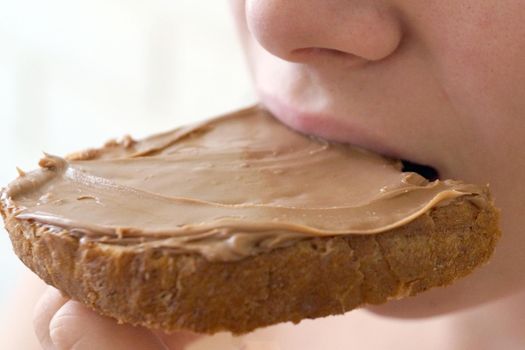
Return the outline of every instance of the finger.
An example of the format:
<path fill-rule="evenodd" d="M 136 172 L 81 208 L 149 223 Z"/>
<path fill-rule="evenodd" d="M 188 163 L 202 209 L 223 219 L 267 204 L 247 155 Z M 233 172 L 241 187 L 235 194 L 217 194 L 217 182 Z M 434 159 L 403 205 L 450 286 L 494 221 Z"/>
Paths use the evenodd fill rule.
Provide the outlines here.
<path fill-rule="evenodd" d="M 185 349 L 191 343 L 203 337 L 203 336 L 196 333 L 191 332 L 187 331 L 179 331 L 171 333 L 165 333 L 161 331 L 156 331 L 154 332 L 170 350 L 181 350 Z"/>
<path fill-rule="evenodd" d="M 66 303 L 68 299 L 62 296 L 60 292 L 54 288 L 48 287 L 35 305 L 33 313 L 33 325 L 35 333 L 42 347 L 47 350 L 55 349 L 49 335 L 49 325 L 51 320 L 57 311 Z"/>
<path fill-rule="evenodd" d="M 167 349 L 158 337 L 148 330 L 144 328 L 127 325 L 119 325 L 113 319 L 99 315 L 78 302 L 74 301 L 67 301 L 55 314 L 52 318 L 49 324 L 49 333 L 51 341 L 57 350 L 67 349 L 82 350 L 89 350 L 93 349 L 102 350 L 127 350 L 131 349 L 142 350 L 165 350 Z"/>

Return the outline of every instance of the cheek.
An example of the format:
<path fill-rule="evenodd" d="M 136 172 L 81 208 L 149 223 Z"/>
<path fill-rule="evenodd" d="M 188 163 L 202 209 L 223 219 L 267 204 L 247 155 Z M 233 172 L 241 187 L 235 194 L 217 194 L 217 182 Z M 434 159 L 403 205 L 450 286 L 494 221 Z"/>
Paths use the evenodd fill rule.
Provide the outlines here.
<path fill-rule="evenodd" d="M 475 136 L 492 141 L 499 140 L 520 124 L 520 136 L 525 136 L 522 114 L 525 110 L 525 21 L 525 2 L 514 0 L 507 0 L 502 2 L 482 1 L 467 1 L 453 11 L 444 7 L 433 16 L 434 20 L 429 19 L 429 26 L 427 42 L 435 45 L 430 48 L 435 68 L 448 97 L 460 116 L 476 132 Z M 437 19 L 446 17 L 446 21 Z"/>

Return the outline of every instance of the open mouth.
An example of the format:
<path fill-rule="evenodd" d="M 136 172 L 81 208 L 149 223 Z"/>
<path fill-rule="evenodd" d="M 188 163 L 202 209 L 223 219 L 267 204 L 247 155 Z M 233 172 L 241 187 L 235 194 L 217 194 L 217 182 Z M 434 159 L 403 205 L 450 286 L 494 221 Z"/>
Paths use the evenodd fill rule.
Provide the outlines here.
<path fill-rule="evenodd" d="M 414 172 L 422 176 L 428 180 L 430 181 L 434 181 L 439 179 L 439 174 L 437 170 L 431 166 L 423 165 L 411 162 L 406 160 L 401 160 L 403 166 L 402 169 L 403 172 Z"/>

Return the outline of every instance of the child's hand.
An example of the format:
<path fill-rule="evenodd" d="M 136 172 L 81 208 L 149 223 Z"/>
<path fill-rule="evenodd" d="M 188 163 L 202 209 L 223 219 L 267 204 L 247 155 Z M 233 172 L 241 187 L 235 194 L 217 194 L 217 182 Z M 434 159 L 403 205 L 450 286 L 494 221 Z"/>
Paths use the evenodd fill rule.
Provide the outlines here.
<path fill-rule="evenodd" d="M 34 326 L 36 334 L 44 350 L 72 349 L 79 350 L 85 349 L 110 350 L 124 350 L 133 349 L 138 350 L 183 349 L 191 342 L 197 339 L 198 335 L 187 332 L 179 332 L 168 335 L 161 332 L 151 331 L 142 327 L 135 327 L 123 324 L 119 325 L 113 319 L 99 315 L 78 302 L 64 298 L 56 289 L 49 287 L 36 305 L 34 317 Z"/>

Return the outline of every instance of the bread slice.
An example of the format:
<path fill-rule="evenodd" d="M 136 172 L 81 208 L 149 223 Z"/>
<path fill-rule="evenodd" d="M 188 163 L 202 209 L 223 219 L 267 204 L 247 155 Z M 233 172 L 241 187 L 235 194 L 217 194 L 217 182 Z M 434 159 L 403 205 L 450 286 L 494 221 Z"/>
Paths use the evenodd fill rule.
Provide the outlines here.
<path fill-rule="evenodd" d="M 25 264 L 46 282 L 98 312 L 125 323 L 170 331 L 183 329 L 208 334 L 224 331 L 240 334 L 277 323 L 340 314 L 366 304 L 377 304 L 417 294 L 433 287 L 445 286 L 470 273 L 478 266 L 488 261 L 499 237 L 498 211 L 493 205 L 488 192 L 481 197 L 475 194 L 460 196 L 433 207 L 406 224 L 380 233 L 306 237 L 291 244 L 230 261 L 210 260 L 198 252 L 179 250 L 161 246 L 145 246 L 138 243 L 117 244 L 100 240 L 85 240 L 77 231 L 46 224 L 34 220 L 20 219 L 16 209 L 8 206 L 4 189 L 0 209 L 15 252 Z M 111 152 L 102 149 L 76 154 L 74 158 L 113 157 Z"/>

